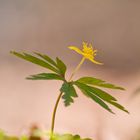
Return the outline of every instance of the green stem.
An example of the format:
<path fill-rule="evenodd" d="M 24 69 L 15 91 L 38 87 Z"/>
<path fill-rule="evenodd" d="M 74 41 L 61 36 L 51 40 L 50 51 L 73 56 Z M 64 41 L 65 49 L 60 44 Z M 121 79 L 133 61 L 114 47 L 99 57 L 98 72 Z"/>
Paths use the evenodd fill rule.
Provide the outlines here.
<path fill-rule="evenodd" d="M 82 58 L 82 59 L 73 72 L 70 77 L 68 81 L 70 82 L 75 74 L 79 69 L 83 63 L 85 59 L 85 57 Z"/>
<path fill-rule="evenodd" d="M 57 108 L 60 100 L 63 93 L 64 92 L 60 92 L 59 96 L 57 98 L 53 112 L 52 117 L 51 130 L 51 135 L 50 140 L 52 140 L 54 132 L 55 120 Z M 84 56 L 73 72 L 70 77 L 68 81 L 69 82 L 70 82 L 75 74 L 79 69 L 83 63 L 85 59 L 85 58 Z"/>
<path fill-rule="evenodd" d="M 55 118 L 58 105 L 59 102 L 63 93 L 64 92 L 60 92 L 60 93 L 56 101 L 55 105 L 52 116 L 51 130 L 51 139 L 52 139 L 54 131 L 55 122 Z"/>

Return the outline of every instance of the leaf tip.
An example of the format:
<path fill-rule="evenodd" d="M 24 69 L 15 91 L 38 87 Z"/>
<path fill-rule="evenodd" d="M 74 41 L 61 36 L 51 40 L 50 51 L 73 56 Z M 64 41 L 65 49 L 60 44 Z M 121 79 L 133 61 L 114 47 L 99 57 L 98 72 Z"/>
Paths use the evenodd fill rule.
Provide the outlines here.
<path fill-rule="evenodd" d="M 130 112 L 129 111 L 125 109 L 124 111 L 128 114 L 130 114 Z"/>
<path fill-rule="evenodd" d="M 26 80 L 32 80 L 32 78 L 30 77 L 25 77 Z"/>
<path fill-rule="evenodd" d="M 11 49 L 10 54 L 15 54 L 16 52 L 12 50 Z"/>
<path fill-rule="evenodd" d="M 118 89 L 122 90 L 126 90 L 126 89 L 122 87 L 118 87 Z"/>
<path fill-rule="evenodd" d="M 109 108 L 109 112 L 113 114 L 114 115 L 116 115 L 115 112 L 114 112 L 110 109 Z"/>

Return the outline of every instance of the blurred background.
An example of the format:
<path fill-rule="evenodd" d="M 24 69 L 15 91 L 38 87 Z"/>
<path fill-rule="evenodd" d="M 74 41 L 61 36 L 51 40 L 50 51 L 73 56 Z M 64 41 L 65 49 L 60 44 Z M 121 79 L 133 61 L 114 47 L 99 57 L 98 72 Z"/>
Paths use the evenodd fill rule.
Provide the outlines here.
<path fill-rule="evenodd" d="M 84 137 L 90 137 L 97 140 L 139 140 L 140 130 L 140 52 L 140 0 L 80 0 L 72 1 L 62 0 L 58 1 L 48 0 L 0 0 L 0 86 L 0 128 L 11 134 L 21 134 L 26 133 L 31 124 L 36 123 L 46 129 L 50 129 L 51 116 L 55 101 L 57 97 L 61 83 L 53 81 L 29 81 L 24 79 L 29 75 L 47 71 L 45 69 L 19 59 L 9 54 L 10 50 L 31 52 L 38 51 L 42 53 L 45 53 L 54 58 L 57 56 L 64 60 L 68 67 L 67 78 L 78 63 L 82 57 L 68 49 L 67 46 L 72 45 L 81 47 L 83 41 L 91 42 L 98 51 L 97 60 L 105 64 L 102 66 L 96 65 L 88 61 L 83 65 L 75 77 L 75 79 L 83 75 L 90 76 L 94 76 L 124 87 L 126 88 L 126 91 L 116 91 L 108 90 L 108 92 L 115 96 L 129 111 L 130 115 L 113 108 L 117 115 L 110 114 L 95 103 L 88 99 L 79 92 L 79 97 L 69 108 L 64 108 L 62 100 L 58 109 L 56 121 L 56 131 L 61 133 L 66 132 L 77 134 L 79 134 Z"/>

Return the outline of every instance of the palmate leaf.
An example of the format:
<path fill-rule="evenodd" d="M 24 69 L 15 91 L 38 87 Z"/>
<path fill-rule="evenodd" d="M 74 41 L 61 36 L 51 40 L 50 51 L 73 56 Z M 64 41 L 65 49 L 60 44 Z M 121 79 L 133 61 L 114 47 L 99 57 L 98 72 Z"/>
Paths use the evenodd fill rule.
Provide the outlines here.
<path fill-rule="evenodd" d="M 117 100 L 113 97 L 104 91 L 100 89 L 86 85 L 87 84 L 81 83 L 76 81 L 76 82 L 73 83 L 85 94 L 85 95 L 90 97 L 91 98 L 96 102 L 106 109 L 110 112 L 113 113 L 111 109 L 102 101 L 104 101 L 116 107 L 121 110 L 126 112 L 129 113 L 124 107 L 116 102 Z"/>
<path fill-rule="evenodd" d="M 93 87 L 87 85 L 79 82 L 75 82 L 76 85 L 82 86 L 87 90 L 90 92 L 93 92 L 95 95 L 100 97 L 101 98 L 102 98 L 107 101 L 107 100 L 111 101 L 109 100 L 113 101 L 117 101 L 117 99 L 106 92 L 100 89 Z"/>
<path fill-rule="evenodd" d="M 60 74 L 64 76 L 67 68 L 66 67 L 66 66 L 63 61 L 58 58 L 57 56 L 56 61 L 56 62 L 48 56 L 44 54 L 42 54 L 35 52 L 36 56 L 37 55 L 52 65 L 58 69 L 59 69 Z"/>
<path fill-rule="evenodd" d="M 58 68 L 56 62 L 48 56 L 45 54 L 41 54 L 37 52 L 34 52 L 34 53 L 49 63 L 54 66 Z"/>
<path fill-rule="evenodd" d="M 64 80 L 64 78 L 57 74 L 53 73 L 39 73 L 41 74 L 32 75 L 26 78 L 26 79 L 33 80 Z"/>
<path fill-rule="evenodd" d="M 78 82 L 90 85 L 102 87 L 107 88 L 115 89 L 122 90 L 126 90 L 122 87 L 118 86 L 108 83 L 107 82 L 100 79 L 99 79 L 92 77 L 83 77 L 77 80 Z"/>
<path fill-rule="evenodd" d="M 61 60 L 57 57 L 56 59 L 57 65 L 57 66 L 59 69 L 61 74 L 64 76 L 67 68 L 63 61 Z"/>
<path fill-rule="evenodd" d="M 34 52 L 34 54 L 38 56 L 38 57 L 32 55 L 27 53 L 21 53 L 13 51 L 11 51 L 11 53 L 23 59 L 38 65 L 46 68 L 64 77 L 65 77 L 65 73 L 67 68 L 63 61 L 58 58 L 57 56 L 56 61 L 56 62 L 48 56 L 44 54 L 39 54 L 41 53 Z M 38 58 L 39 56 L 41 58 Z"/>
<path fill-rule="evenodd" d="M 20 53 L 13 51 L 11 51 L 11 53 L 21 58 L 33 63 L 46 68 L 50 70 L 59 74 L 59 70 L 51 65 L 45 61 L 34 56 L 27 53 Z"/>
<path fill-rule="evenodd" d="M 60 90 L 60 91 L 64 93 L 65 94 L 61 97 L 65 100 L 64 101 L 65 106 L 69 106 L 70 104 L 74 102 L 73 97 L 78 97 L 78 96 L 75 89 L 72 84 L 73 83 L 68 82 L 70 83 L 67 82 L 64 82 Z"/>
<path fill-rule="evenodd" d="M 109 112 L 114 114 L 114 113 L 105 102 L 102 102 L 104 101 L 93 93 L 89 91 L 88 87 L 86 85 L 79 82 L 75 82 L 75 84 L 82 92 L 82 93 L 93 100 L 105 109 L 109 111 Z"/>

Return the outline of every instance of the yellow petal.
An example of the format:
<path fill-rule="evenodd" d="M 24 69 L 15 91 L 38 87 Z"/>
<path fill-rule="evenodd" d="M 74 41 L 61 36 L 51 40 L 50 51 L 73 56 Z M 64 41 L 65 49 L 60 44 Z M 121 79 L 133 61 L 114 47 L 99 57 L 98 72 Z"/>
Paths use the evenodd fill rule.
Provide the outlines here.
<path fill-rule="evenodd" d="M 69 46 L 68 48 L 77 52 L 78 53 L 83 55 L 83 52 L 78 48 L 74 46 Z"/>
<path fill-rule="evenodd" d="M 88 43 L 84 42 L 82 43 L 83 47 L 83 48 L 87 48 L 88 47 Z"/>
<path fill-rule="evenodd" d="M 96 61 L 96 60 L 89 58 L 88 58 L 90 61 L 96 64 L 102 65 L 104 64 Z"/>

